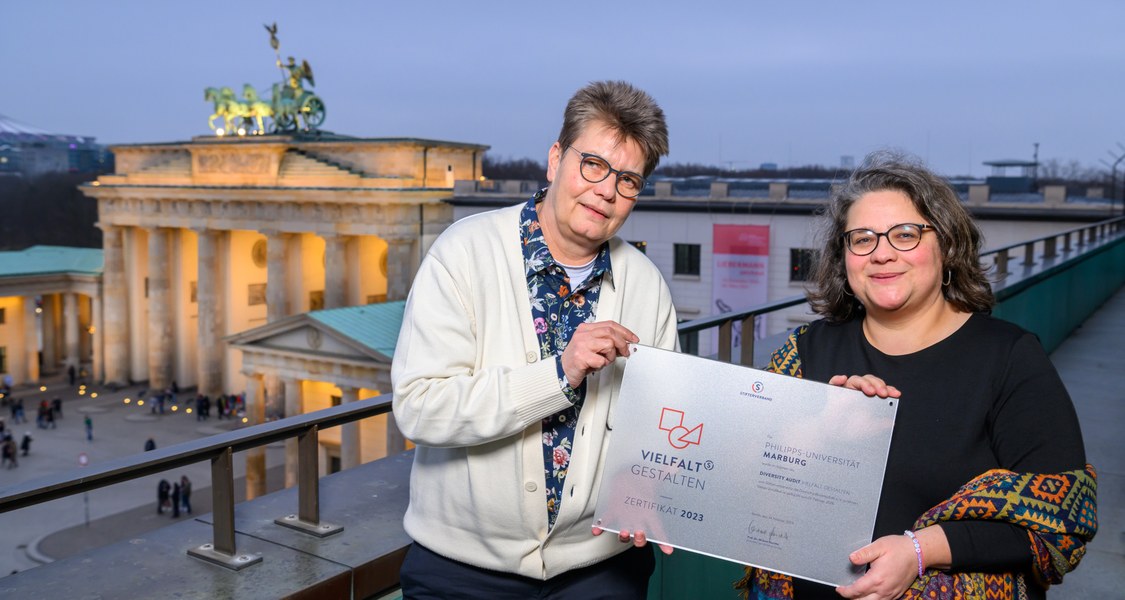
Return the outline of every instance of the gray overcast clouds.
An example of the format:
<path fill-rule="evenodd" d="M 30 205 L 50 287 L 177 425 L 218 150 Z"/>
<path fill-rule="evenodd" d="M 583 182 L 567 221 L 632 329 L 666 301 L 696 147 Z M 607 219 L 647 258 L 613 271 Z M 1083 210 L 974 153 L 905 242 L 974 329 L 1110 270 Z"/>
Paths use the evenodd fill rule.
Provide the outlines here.
<path fill-rule="evenodd" d="M 0 58 L 5 66 L 0 91 L 0 114 L 51 132 L 96 136 L 103 143 L 179 141 L 208 133 L 204 87 L 251 84 L 263 91 L 280 78 L 263 24 L 277 21 L 282 55 L 310 61 L 329 114 L 322 128 L 351 135 L 420 137 L 488 144 L 494 156 L 543 159 L 559 128 L 564 101 L 581 85 L 595 79 L 627 79 L 653 94 L 666 110 L 673 151 L 667 162 L 696 162 L 746 167 L 761 163 L 837 165 L 841 157 L 892 146 L 917 154 L 942 173 L 985 175 L 984 159 L 1031 158 L 1033 142 L 1040 142 L 1040 159 L 1076 160 L 1091 167 L 1124 140 L 1125 2 L 1102 0 L 1065 2 L 1016 1 L 872 2 L 628 2 L 580 3 L 384 1 L 352 2 L 111 2 L 5 0 L 0 16 Z"/>

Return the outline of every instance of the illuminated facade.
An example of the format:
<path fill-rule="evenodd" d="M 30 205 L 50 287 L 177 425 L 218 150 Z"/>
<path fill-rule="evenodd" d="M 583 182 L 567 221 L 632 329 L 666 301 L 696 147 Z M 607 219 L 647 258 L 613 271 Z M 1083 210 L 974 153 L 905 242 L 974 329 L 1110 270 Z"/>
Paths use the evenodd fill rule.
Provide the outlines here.
<path fill-rule="evenodd" d="M 452 177 L 477 178 L 486 146 L 416 139 L 362 139 L 326 134 L 235 137 L 200 137 L 186 143 L 113 146 L 117 171 L 81 188 L 97 201 L 104 255 L 100 360 L 93 377 L 112 385 L 146 380 L 151 389 L 196 386 L 201 394 L 248 393 L 247 416 L 250 423 L 324 405 L 333 396 L 352 399 L 385 391 L 388 384 L 374 378 L 366 387 L 338 384 L 329 379 L 283 377 L 271 368 L 247 368 L 240 350 L 224 341 L 229 336 L 317 309 L 328 309 L 404 299 L 422 255 L 452 220 L 452 209 L 442 201 L 451 194 Z M 302 389 L 301 402 L 286 408 L 287 386 Z M 252 491 L 264 468 L 254 466 L 248 475 Z M 359 449 L 342 449 L 345 456 Z"/>

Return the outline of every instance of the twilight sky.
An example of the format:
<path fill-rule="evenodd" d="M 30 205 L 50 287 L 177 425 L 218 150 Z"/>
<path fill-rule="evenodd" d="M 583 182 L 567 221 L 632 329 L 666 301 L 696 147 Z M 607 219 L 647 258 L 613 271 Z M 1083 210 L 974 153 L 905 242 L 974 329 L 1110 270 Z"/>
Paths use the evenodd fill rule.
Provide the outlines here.
<path fill-rule="evenodd" d="M 103 143 L 183 141 L 209 132 L 204 87 L 253 85 L 264 92 L 281 77 L 263 23 L 278 22 L 281 55 L 309 60 L 328 113 L 322 129 L 365 137 L 418 137 L 487 144 L 493 156 L 542 160 L 558 132 L 563 106 L 574 90 L 595 79 L 625 79 L 650 92 L 667 111 L 673 153 L 663 162 L 695 162 L 745 168 L 764 163 L 838 165 L 841 157 L 889 147 L 914 152 L 941 173 L 985 175 L 984 159 L 1032 158 L 1033 143 L 1040 142 L 1040 158 L 1096 165 L 1125 140 L 1125 6 L 1120 0 L 872 1 L 666 1 L 574 3 L 513 1 L 156 1 L 5 0 L 0 11 L 0 114 L 49 132 L 96 136 Z"/>

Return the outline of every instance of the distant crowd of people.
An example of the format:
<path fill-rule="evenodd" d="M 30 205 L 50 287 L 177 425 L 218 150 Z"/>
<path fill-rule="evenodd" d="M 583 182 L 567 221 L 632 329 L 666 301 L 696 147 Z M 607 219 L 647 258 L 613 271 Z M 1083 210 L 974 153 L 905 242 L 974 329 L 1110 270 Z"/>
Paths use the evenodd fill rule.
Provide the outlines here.
<path fill-rule="evenodd" d="M 218 419 L 235 418 L 244 412 L 244 396 L 235 394 L 222 394 L 212 399 L 209 395 L 197 394 L 189 404 L 193 408 L 197 421 L 209 420 L 213 408 Z M 167 404 L 178 404 L 180 391 L 177 384 L 174 380 L 171 385 L 161 392 L 153 390 L 142 390 L 139 395 L 143 397 L 147 396 L 151 414 L 165 414 L 165 408 Z"/>
<path fill-rule="evenodd" d="M 184 474 L 179 482 L 171 483 L 165 479 L 160 480 L 157 491 L 158 499 L 157 514 L 164 514 L 165 510 L 171 510 L 171 518 L 179 518 L 181 510 L 187 514 L 192 514 L 192 509 L 190 501 L 192 489 L 191 480 Z"/>
<path fill-rule="evenodd" d="M 22 450 L 22 456 L 27 456 L 30 450 L 32 439 L 30 431 L 26 431 L 17 446 L 12 430 L 0 418 L 0 468 L 8 468 L 10 469 L 18 467 L 18 459 Z"/>
<path fill-rule="evenodd" d="M 211 415 L 212 406 L 214 406 L 217 419 L 231 418 L 235 418 L 239 413 L 244 411 L 244 398 L 239 395 L 230 395 L 222 394 L 216 397 L 213 402 L 209 396 L 201 394 L 197 394 L 194 400 L 196 417 L 197 421 L 204 421 L 209 419 Z"/>

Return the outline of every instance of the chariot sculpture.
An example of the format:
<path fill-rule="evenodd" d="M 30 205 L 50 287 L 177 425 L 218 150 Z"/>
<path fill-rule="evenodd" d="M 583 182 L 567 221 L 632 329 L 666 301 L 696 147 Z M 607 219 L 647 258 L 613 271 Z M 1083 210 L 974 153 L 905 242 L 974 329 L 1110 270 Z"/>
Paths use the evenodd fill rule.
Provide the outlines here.
<path fill-rule="evenodd" d="M 257 90 L 251 84 L 244 84 L 241 94 L 236 94 L 231 87 L 205 88 L 204 99 L 213 103 L 214 108 L 207 125 L 218 134 L 236 133 L 240 135 L 305 131 L 316 131 L 324 121 L 326 114 L 325 104 L 321 98 L 304 87 L 304 81 L 311 87 L 315 86 L 313 72 L 307 60 L 302 60 L 299 65 L 291 55 L 286 63 L 282 63 L 278 50 L 277 23 L 265 27 L 270 34 L 270 45 L 275 50 L 276 64 L 282 74 L 282 82 L 272 84 L 268 101 L 261 98 Z M 221 119 L 221 125 L 216 125 L 216 119 Z"/>

